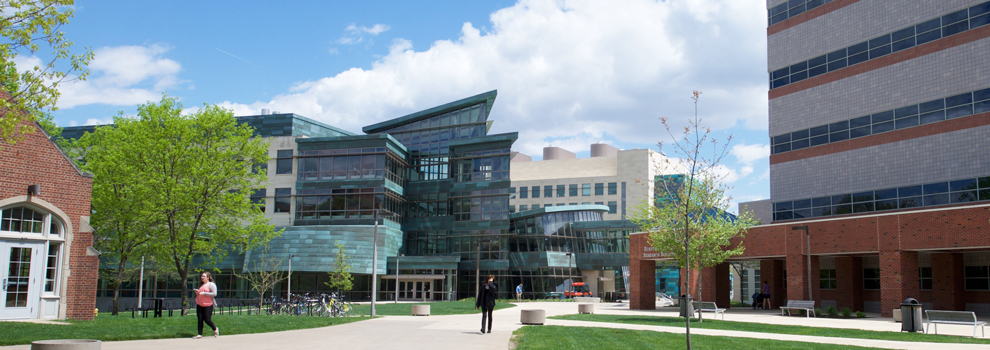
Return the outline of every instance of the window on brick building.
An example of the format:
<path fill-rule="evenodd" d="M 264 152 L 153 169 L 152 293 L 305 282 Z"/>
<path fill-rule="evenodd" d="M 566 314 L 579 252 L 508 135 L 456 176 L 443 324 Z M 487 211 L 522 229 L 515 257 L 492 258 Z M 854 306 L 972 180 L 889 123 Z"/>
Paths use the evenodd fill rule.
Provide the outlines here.
<path fill-rule="evenodd" d="M 276 170 L 276 174 L 292 174 L 292 164 L 293 150 L 277 150 Z"/>
<path fill-rule="evenodd" d="M 821 269 L 820 272 L 820 289 L 827 290 L 832 290 L 836 289 L 836 269 Z"/>
<path fill-rule="evenodd" d="M 879 290 L 881 286 L 880 281 L 880 270 L 877 268 L 867 268 L 863 270 L 863 290 Z"/>
<path fill-rule="evenodd" d="M 964 270 L 965 280 L 965 290 L 990 290 L 990 266 L 966 266 Z"/>
<path fill-rule="evenodd" d="M 919 267 L 919 290 L 932 290 L 932 271 L 931 267 Z"/>

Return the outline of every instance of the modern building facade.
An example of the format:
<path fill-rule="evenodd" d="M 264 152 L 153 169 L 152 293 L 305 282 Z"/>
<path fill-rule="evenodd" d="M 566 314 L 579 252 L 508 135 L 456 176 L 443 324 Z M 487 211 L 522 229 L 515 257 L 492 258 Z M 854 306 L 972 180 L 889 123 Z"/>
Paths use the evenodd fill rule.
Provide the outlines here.
<path fill-rule="evenodd" d="M 89 320 L 94 318 L 98 260 L 98 252 L 93 249 L 93 236 L 89 222 L 92 175 L 82 172 L 48 136 L 37 124 L 31 123 L 27 132 L 19 135 L 16 143 L 3 143 L 0 147 L 0 189 L 0 279 L 3 287 L 0 293 L 0 320 L 31 319 L 63 319 L 67 318 Z"/>
<path fill-rule="evenodd" d="M 975 0 L 892 2 L 878 1 L 800 1 L 768 0 L 769 127 L 772 146 L 770 165 L 772 223 L 748 231 L 744 259 L 759 259 L 762 279 L 770 282 L 775 307 L 791 299 L 815 300 L 820 307 L 836 306 L 888 315 L 907 297 L 918 298 L 926 309 L 973 311 L 982 316 L 990 315 L 990 104 L 990 2 Z M 722 268 L 708 270 L 721 281 Z"/>

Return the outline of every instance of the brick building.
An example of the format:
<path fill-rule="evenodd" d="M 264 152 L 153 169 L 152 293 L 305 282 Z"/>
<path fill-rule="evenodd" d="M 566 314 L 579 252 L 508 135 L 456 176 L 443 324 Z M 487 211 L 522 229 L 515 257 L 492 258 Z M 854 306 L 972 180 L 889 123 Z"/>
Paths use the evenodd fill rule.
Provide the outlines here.
<path fill-rule="evenodd" d="M 0 320 L 21 319 L 92 319 L 95 302 L 98 260 L 96 251 L 92 249 L 93 237 L 89 222 L 92 176 L 77 168 L 37 125 L 31 125 L 31 131 L 20 135 L 16 144 L 0 143 L 0 211 L 0 276 L 3 282 L 3 290 L 0 294 Z"/>
<path fill-rule="evenodd" d="M 760 260 L 760 280 L 769 281 L 774 308 L 790 299 L 815 300 L 818 307 L 836 306 L 888 315 L 904 298 L 915 297 L 928 309 L 969 310 L 981 316 L 990 316 L 990 54 L 990 1 L 969 0 L 896 2 L 876 1 L 804 1 L 768 0 L 769 129 L 772 145 L 770 168 L 772 222 L 748 231 L 745 241 L 746 253 L 736 260 Z M 727 268 L 721 267 L 701 272 L 710 275 L 701 299 L 726 299 Z M 632 236 L 631 268 L 646 271 L 652 262 L 644 259 L 643 235 Z M 646 289 L 635 297 L 633 308 L 649 308 L 653 295 Z M 634 277 L 646 286 L 647 277 Z"/>

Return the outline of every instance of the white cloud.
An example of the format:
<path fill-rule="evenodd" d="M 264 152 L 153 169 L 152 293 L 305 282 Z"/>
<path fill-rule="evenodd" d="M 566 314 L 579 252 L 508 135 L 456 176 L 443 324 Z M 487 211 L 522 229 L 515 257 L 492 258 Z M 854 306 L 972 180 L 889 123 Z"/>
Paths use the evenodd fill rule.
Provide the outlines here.
<path fill-rule="evenodd" d="M 92 104 L 133 105 L 160 99 L 162 91 L 176 86 L 184 82 L 177 76 L 182 68 L 178 62 L 162 57 L 171 48 L 160 43 L 147 46 L 132 46 L 104 47 L 94 51 L 94 57 L 89 64 L 90 76 L 86 81 L 76 81 L 71 83 L 60 85 L 61 96 L 58 102 L 59 108 L 71 108 L 76 106 Z"/>
<path fill-rule="evenodd" d="M 734 145 L 729 152 L 740 162 L 745 164 L 752 165 L 755 161 L 769 158 L 770 154 L 770 145 L 758 144 L 749 145 L 742 143 Z"/>
<path fill-rule="evenodd" d="M 356 26 L 355 24 L 351 24 L 345 28 L 346 34 L 337 40 L 338 43 L 347 45 L 360 43 L 364 41 L 364 35 L 368 34 L 372 36 L 376 36 L 381 33 L 389 30 L 391 28 L 387 25 L 381 24 L 376 24 L 371 27 L 361 26 Z"/>
<path fill-rule="evenodd" d="M 517 4 L 491 14 L 490 23 L 479 27 L 465 22 L 457 39 L 434 41 L 427 50 L 415 51 L 408 40 L 394 40 L 387 54 L 373 63 L 369 69 L 353 68 L 330 77 L 301 82 L 270 100 L 241 105 L 254 113 L 263 108 L 290 111 L 350 130 L 360 131 L 360 127 L 497 88 L 500 93 L 492 113 L 493 133 L 519 131 L 520 137 L 515 148 L 527 154 L 539 154 L 543 146 L 563 140 L 619 142 L 648 145 L 668 137 L 657 119 L 664 115 L 678 126 L 692 114 L 691 90 L 704 91 L 698 110 L 705 124 L 721 130 L 740 125 L 750 128 L 766 129 L 767 108 L 765 4 L 762 0 L 653 1 L 649 0 L 585 1 L 520 0 Z M 364 31 L 355 26 L 353 32 L 371 34 L 373 27 Z M 364 37 L 347 36 L 353 42 Z M 587 143 L 571 149 L 587 149 Z"/>

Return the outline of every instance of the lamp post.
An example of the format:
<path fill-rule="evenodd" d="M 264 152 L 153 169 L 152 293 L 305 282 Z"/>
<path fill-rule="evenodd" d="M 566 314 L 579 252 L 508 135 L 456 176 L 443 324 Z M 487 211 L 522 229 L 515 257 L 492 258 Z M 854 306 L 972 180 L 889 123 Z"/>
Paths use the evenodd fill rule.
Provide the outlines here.
<path fill-rule="evenodd" d="M 404 256 L 404 254 L 398 254 L 396 258 L 396 269 L 395 290 L 395 302 L 396 304 L 398 300 L 399 286 L 399 258 Z"/>
<path fill-rule="evenodd" d="M 376 316 L 376 304 L 377 282 L 377 257 L 378 235 L 378 218 L 381 207 L 381 203 L 375 206 L 374 213 L 374 232 L 373 247 L 371 283 L 371 309 L 370 313 L 372 317 Z"/>
<path fill-rule="evenodd" d="M 809 227 L 806 225 L 801 226 L 795 226 L 791 229 L 795 231 L 803 230 L 806 235 L 806 244 L 807 266 L 807 274 L 808 296 L 809 300 L 814 300 L 813 297 L 811 277 L 812 276 L 811 265 L 810 237 Z"/>
<path fill-rule="evenodd" d="M 567 252 L 566 254 L 568 258 L 568 278 L 571 282 L 571 296 L 573 299 L 574 293 L 574 286 L 573 288 L 574 283 L 571 268 L 572 263 L 571 265 L 572 252 Z"/>
<path fill-rule="evenodd" d="M 287 299 L 291 299 L 291 271 L 292 273 L 291 266 L 292 258 L 294 257 L 298 257 L 298 255 L 291 254 L 289 255 L 288 268 L 287 289 Z"/>
<path fill-rule="evenodd" d="M 476 295 L 480 290 L 480 265 L 481 257 L 480 252 L 482 243 L 488 243 L 492 241 L 491 239 L 478 239 L 478 247 L 476 259 Z"/>
<path fill-rule="evenodd" d="M 139 292 L 138 309 L 141 310 L 142 308 L 143 290 L 143 286 L 144 278 L 143 280 L 144 272 L 144 264 L 145 258 L 146 257 L 142 256 L 141 266 L 140 270 L 139 285 Z M 140 313 L 142 311 L 139 311 L 139 315 Z"/>

